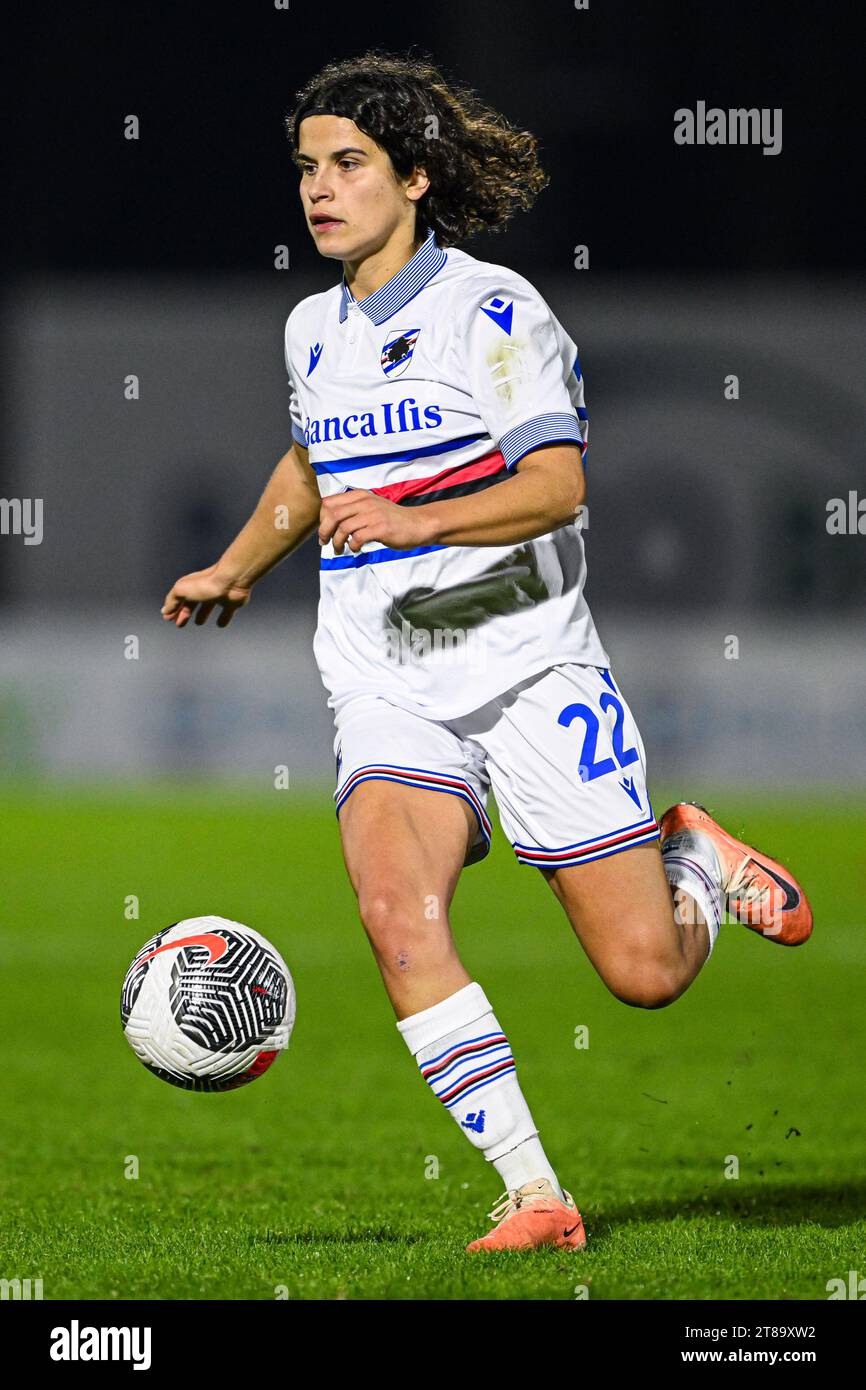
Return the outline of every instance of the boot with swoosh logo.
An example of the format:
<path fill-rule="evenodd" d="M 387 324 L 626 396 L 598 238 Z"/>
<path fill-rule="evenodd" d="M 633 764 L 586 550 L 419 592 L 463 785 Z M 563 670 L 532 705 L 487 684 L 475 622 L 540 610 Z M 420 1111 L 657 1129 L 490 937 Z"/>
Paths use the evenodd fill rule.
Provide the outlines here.
<path fill-rule="evenodd" d="M 719 862 L 722 889 L 726 896 L 728 913 L 742 924 L 776 942 L 788 946 L 796 946 L 806 941 L 812 932 L 813 920 L 811 907 L 803 889 L 786 867 L 753 847 L 734 838 L 719 825 L 702 805 L 683 802 L 670 807 L 660 819 L 660 836 L 662 846 L 679 833 L 704 835 L 711 843 Z"/>
<path fill-rule="evenodd" d="M 575 1250 L 585 1247 L 587 1238 L 581 1216 L 570 1193 L 564 1192 L 565 1201 L 560 1199 L 549 1180 L 539 1178 L 505 1194 L 489 1213 L 490 1219 L 498 1223 L 489 1233 L 466 1246 L 467 1252 L 473 1253 L 481 1250 L 528 1249 L 546 1245 Z"/>

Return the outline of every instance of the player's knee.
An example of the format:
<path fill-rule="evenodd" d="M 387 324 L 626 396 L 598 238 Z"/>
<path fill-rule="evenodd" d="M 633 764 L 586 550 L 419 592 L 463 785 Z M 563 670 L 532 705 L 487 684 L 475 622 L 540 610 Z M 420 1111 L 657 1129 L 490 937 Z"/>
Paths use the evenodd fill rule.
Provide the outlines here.
<path fill-rule="evenodd" d="M 651 962 L 640 966 L 632 964 L 618 969 L 605 981 L 613 994 L 621 1001 L 631 1006 L 646 1009 L 657 1009 L 665 1007 L 675 1001 L 682 991 L 682 980 L 678 972 L 661 962 Z"/>
<path fill-rule="evenodd" d="M 418 918 L 405 894 L 384 888 L 359 895 L 359 909 L 362 922 L 373 947 L 381 955 L 399 957 L 402 952 L 408 952 L 423 933 Z"/>

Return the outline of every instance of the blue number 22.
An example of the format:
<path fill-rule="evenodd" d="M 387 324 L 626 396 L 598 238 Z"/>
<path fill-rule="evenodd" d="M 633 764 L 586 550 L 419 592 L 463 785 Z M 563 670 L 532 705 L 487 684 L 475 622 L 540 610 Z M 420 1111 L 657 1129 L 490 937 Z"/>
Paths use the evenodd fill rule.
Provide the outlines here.
<path fill-rule="evenodd" d="M 617 761 L 609 757 L 596 761 L 595 757 L 599 728 L 599 720 L 591 707 L 582 703 L 572 704 L 563 709 L 558 718 L 558 724 L 568 728 L 576 717 L 584 721 L 586 731 L 580 755 L 580 774 L 583 781 L 588 782 L 616 770 L 617 764 L 623 769 L 638 760 L 638 753 L 634 747 L 623 749 L 623 730 L 624 712 L 620 701 L 612 694 L 605 692 L 600 697 L 599 704 L 602 710 L 614 709 L 616 716 L 612 737 L 613 751 Z"/>

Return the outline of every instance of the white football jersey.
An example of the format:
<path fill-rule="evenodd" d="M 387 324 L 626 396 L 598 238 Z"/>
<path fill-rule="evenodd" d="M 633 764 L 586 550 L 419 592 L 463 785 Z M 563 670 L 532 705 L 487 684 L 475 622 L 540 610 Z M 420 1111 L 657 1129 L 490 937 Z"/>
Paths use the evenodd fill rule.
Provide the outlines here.
<path fill-rule="evenodd" d="M 307 447 L 322 497 L 359 486 L 407 507 L 463 496 L 507 480 L 524 454 L 548 442 L 573 442 L 585 453 L 588 427 L 578 350 L 536 289 L 521 275 L 453 248 L 441 248 L 432 230 L 410 261 L 376 292 L 357 302 L 345 282 L 298 302 L 286 323 L 285 344 L 293 435 Z M 321 548 L 321 589 L 314 653 L 334 711 L 356 695 L 373 693 L 432 719 L 449 719 L 467 713 L 530 676 L 559 663 L 609 664 L 583 595 L 586 568 L 580 518 L 574 523 L 527 542 L 490 546 L 427 545 L 401 551 L 374 541 L 337 556 L 329 543 Z"/>

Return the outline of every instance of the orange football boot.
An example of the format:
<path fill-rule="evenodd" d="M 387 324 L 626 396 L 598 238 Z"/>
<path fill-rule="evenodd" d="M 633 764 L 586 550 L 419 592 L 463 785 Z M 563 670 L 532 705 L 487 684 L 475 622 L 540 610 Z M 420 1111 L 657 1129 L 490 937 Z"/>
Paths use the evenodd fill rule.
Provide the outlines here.
<path fill-rule="evenodd" d="M 538 1179 L 525 1184 L 520 1188 L 506 1193 L 488 1214 L 497 1224 L 489 1233 L 466 1246 L 467 1252 L 506 1249 L 528 1249 L 546 1245 L 575 1250 L 585 1247 L 587 1239 L 582 1219 L 571 1195 L 566 1191 L 564 1203 L 557 1195 L 548 1179 Z"/>
<path fill-rule="evenodd" d="M 705 836 L 710 841 L 719 863 L 722 890 L 726 897 L 728 913 L 742 924 L 781 944 L 795 946 L 804 943 L 811 934 L 813 926 L 812 910 L 805 893 L 786 867 L 753 847 L 732 837 L 699 804 L 681 802 L 668 809 L 660 820 L 660 839 L 662 846 L 673 836 L 682 835 L 683 848 L 687 850 L 689 833 Z"/>

